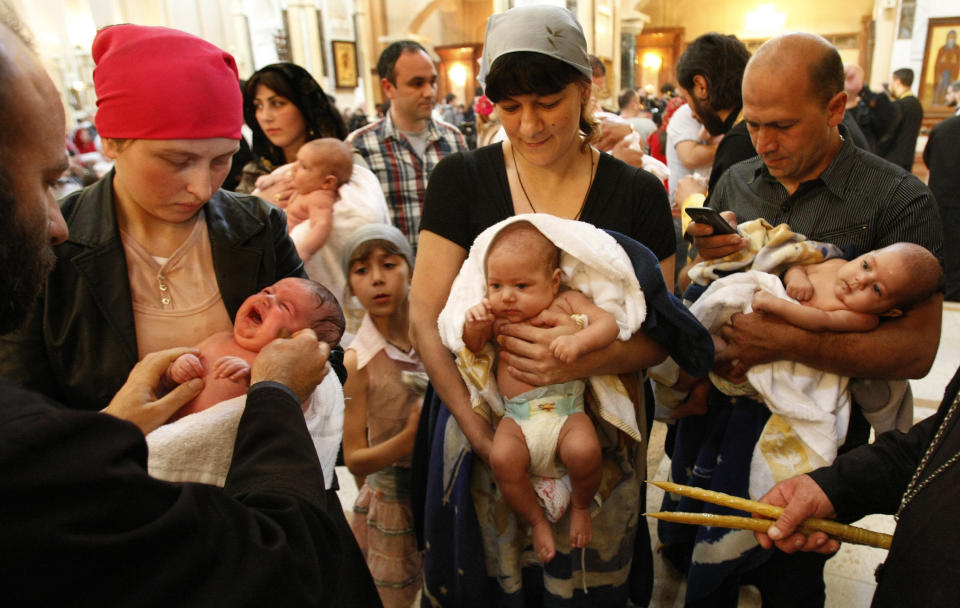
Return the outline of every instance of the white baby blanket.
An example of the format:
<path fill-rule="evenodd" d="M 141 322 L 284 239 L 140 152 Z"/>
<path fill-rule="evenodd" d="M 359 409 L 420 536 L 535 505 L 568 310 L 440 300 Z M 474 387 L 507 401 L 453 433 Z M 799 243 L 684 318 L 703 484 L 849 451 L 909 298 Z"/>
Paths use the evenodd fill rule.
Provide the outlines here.
<path fill-rule="evenodd" d="M 151 476 L 173 482 L 198 482 L 223 487 L 232 461 L 236 433 L 245 404 L 246 395 L 241 395 L 156 429 L 146 437 L 148 448 L 148 471 Z M 337 456 L 342 436 L 344 408 L 344 399 L 342 387 L 335 373 L 330 371 L 312 395 L 304 416 L 322 467 L 326 489 L 331 489 Z"/>

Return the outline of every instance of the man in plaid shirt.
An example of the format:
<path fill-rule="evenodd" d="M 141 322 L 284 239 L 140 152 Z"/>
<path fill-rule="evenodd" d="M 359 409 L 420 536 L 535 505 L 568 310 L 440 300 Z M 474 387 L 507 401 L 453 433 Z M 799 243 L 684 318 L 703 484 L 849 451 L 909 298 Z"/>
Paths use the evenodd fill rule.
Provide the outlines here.
<path fill-rule="evenodd" d="M 431 115 L 437 96 L 437 73 L 433 62 L 424 48 L 418 42 L 398 41 L 389 45 L 381 54 L 377 66 L 385 96 L 390 100 L 390 107 L 385 117 L 350 134 L 347 139 L 356 153 L 378 177 L 391 212 L 392 223 L 403 232 L 416 251 L 424 195 L 430 174 L 440 159 L 449 154 L 467 149 L 462 135 L 453 125 L 432 119 Z"/>

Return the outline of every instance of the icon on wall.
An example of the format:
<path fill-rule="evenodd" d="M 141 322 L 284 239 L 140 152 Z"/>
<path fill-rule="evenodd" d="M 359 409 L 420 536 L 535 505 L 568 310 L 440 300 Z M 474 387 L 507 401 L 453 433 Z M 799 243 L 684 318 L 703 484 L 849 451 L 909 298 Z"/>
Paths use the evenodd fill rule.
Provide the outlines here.
<path fill-rule="evenodd" d="M 949 116 L 952 110 L 946 106 L 946 94 L 950 84 L 960 78 L 960 35 L 960 17 L 929 19 L 921 76 L 917 91 L 917 95 L 927 113 L 937 115 Z"/>
<path fill-rule="evenodd" d="M 352 41 L 332 41 L 332 45 L 335 73 L 335 84 L 337 88 L 354 88 L 358 86 L 358 73 L 356 51 L 356 43 Z"/>

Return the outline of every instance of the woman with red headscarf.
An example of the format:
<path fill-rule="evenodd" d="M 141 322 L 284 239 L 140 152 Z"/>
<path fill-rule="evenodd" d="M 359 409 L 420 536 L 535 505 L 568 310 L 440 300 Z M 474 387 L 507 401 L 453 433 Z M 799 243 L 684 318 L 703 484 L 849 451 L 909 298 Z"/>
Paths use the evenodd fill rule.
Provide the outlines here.
<path fill-rule="evenodd" d="M 287 276 L 304 276 L 302 264 L 288 236 L 284 214 L 256 198 L 219 190 L 240 140 L 243 106 L 233 57 L 213 45 L 191 35 L 168 28 L 121 25 L 101 29 L 93 42 L 94 76 L 98 107 L 96 123 L 104 154 L 115 162 L 112 170 L 94 184 L 60 201 L 70 232 L 68 241 L 53 249 L 58 259 L 39 309 L 26 329 L 0 343 L 2 374 L 79 409 L 100 410 L 108 404 L 136 362 L 151 352 L 194 343 L 213 332 L 229 330 L 240 303 L 249 295 Z M 172 94 L 157 95 L 161 87 Z"/>

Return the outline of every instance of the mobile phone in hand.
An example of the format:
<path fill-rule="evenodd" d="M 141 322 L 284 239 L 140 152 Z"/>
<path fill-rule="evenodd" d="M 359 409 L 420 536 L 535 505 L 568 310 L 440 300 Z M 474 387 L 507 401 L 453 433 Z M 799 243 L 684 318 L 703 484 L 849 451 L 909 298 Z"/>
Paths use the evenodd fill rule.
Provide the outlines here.
<path fill-rule="evenodd" d="M 693 221 L 711 226 L 714 230 L 714 234 L 736 234 L 736 230 L 714 209 L 706 207 L 689 207 L 684 210 Z"/>

